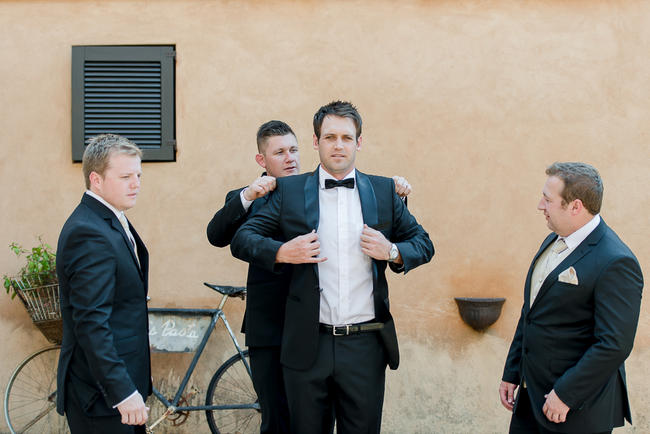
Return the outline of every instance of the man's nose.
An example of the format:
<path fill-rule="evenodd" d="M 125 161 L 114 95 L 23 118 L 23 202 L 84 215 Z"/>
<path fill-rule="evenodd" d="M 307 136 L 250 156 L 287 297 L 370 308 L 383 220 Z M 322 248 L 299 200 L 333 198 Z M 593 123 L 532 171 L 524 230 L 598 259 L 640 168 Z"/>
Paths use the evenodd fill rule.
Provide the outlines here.
<path fill-rule="evenodd" d="M 545 200 L 541 199 L 540 200 L 538 203 L 537 208 L 538 210 L 542 210 L 542 212 L 545 208 L 544 205 L 544 201 Z"/>

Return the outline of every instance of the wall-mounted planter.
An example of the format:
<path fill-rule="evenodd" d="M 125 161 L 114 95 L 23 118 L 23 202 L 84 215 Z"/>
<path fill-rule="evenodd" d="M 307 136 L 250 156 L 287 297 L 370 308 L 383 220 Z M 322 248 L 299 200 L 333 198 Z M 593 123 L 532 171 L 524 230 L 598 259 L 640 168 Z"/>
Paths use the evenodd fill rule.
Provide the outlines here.
<path fill-rule="evenodd" d="M 483 298 L 461 297 L 454 297 L 458 307 L 460 315 L 464 322 L 476 330 L 483 330 L 496 322 L 500 315 L 505 298 Z"/>

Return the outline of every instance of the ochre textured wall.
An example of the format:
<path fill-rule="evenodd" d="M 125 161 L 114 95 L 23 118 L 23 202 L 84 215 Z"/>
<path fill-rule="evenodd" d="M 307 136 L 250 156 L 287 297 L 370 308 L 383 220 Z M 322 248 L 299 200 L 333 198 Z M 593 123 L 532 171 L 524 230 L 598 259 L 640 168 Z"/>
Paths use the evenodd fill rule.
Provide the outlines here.
<path fill-rule="evenodd" d="M 58 1 L 0 1 L 0 109 L 1 189 L 0 273 L 16 273 L 20 264 L 5 247 L 13 240 L 30 247 L 39 233 L 54 246 L 61 226 L 84 192 L 80 165 L 70 162 L 70 61 L 71 45 L 176 44 L 177 162 L 146 164 L 139 203 L 128 214 L 151 252 L 150 291 L 153 306 L 212 306 L 218 301 L 200 282 L 244 284 L 246 265 L 232 258 L 229 249 L 215 249 L 206 241 L 205 226 L 230 189 L 250 183 L 261 171 L 254 161 L 256 127 L 270 119 L 284 119 L 294 127 L 300 144 L 303 170 L 314 169 L 318 157 L 311 147 L 311 116 L 320 105 L 339 98 L 354 101 L 364 118 L 364 140 L 357 167 L 369 173 L 407 176 L 414 190 L 408 205 L 430 234 L 437 250 L 433 262 L 404 276 L 390 276 L 391 300 L 402 350 L 402 367 L 388 375 L 384 420 L 384 433 L 505 432 L 510 414 L 499 405 L 497 393 L 502 367 L 522 301 L 522 286 L 529 262 L 548 230 L 536 207 L 545 178 L 544 167 L 556 160 L 581 160 L 597 166 L 605 182 L 603 217 L 637 255 L 647 274 L 650 270 L 649 183 L 650 95 L 650 3 L 641 1 L 303 1 Z M 0 386 L 4 386 L 14 366 L 30 352 L 46 344 L 17 302 L 0 296 Z M 635 426 L 620 432 L 650 432 L 650 322 L 644 305 L 634 350 L 626 366 Z M 485 333 L 476 333 L 460 320 L 453 296 L 506 296 L 501 319 Z M 205 365 L 218 364 L 231 350 L 219 335 Z M 235 327 L 239 327 L 243 303 L 233 302 L 228 312 Z M 194 422 L 202 433 L 207 429 L 200 414 Z M 177 373 L 184 359 L 174 365 Z"/>

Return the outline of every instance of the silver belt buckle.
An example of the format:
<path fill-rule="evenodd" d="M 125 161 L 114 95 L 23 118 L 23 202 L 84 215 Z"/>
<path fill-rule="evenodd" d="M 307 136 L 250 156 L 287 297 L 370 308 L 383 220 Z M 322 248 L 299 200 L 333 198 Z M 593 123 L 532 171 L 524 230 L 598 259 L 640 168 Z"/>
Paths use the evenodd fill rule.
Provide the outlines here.
<path fill-rule="evenodd" d="M 349 335 L 350 331 L 350 325 L 348 324 L 345 325 L 346 330 L 345 333 L 338 334 L 336 331 L 337 326 L 333 326 L 333 336 L 344 336 Z"/>

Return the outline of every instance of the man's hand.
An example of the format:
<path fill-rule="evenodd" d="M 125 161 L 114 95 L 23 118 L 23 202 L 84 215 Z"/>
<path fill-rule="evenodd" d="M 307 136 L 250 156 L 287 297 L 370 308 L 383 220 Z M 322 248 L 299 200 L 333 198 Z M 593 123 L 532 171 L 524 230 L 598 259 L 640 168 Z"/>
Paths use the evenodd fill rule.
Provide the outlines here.
<path fill-rule="evenodd" d="M 263 176 L 258 178 L 254 181 L 244 190 L 243 195 L 246 200 L 253 201 L 256 199 L 264 196 L 276 188 L 276 181 L 275 177 L 269 176 Z"/>
<path fill-rule="evenodd" d="M 320 243 L 318 240 L 318 236 L 314 229 L 312 232 L 308 234 L 298 236 L 291 240 L 284 243 L 279 249 L 276 254 L 276 263 L 289 263 L 293 264 L 310 263 L 317 263 L 326 261 L 328 259 L 316 257 L 320 254 Z"/>
<path fill-rule="evenodd" d="M 407 181 L 405 178 L 398 176 L 393 176 L 393 179 L 395 183 L 396 191 L 397 195 L 403 198 L 409 195 L 412 191 L 411 186 Z"/>
<path fill-rule="evenodd" d="M 499 387 L 499 391 L 500 399 L 502 404 L 507 410 L 512 411 L 514 406 L 515 398 L 515 392 L 518 386 L 515 384 L 504 381 L 502 381 Z"/>
<path fill-rule="evenodd" d="M 138 391 L 135 394 L 117 406 L 117 408 L 121 415 L 121 423 L 129 425 L 142 425 L 147 422 L 148 418 L 149 407 L 146 407 L 142 397 Z"/>
<path fill-rule="evenodd" d="M 556 423 L 561 423 L 566 421 L 567 414 L 570 409 L 557 395 L 553 389 L 549 393 L 545 395 L 546 401 L 543 406 L 543 413 L 549 421 Z"/>
<path fill-rule="evenodd" d="M 376 230 L 371 228 L 366 224 L 364 224 L 360 240 L 361 240 L 361 248 L 363 253 L 374 259 L 381 260 L 388 260 L 392 243 L 386 239 L 382 233 Z M 398 264 L 402 264 L 401 254 L 398 254 L 398 258 L 394 262 Z"/>

